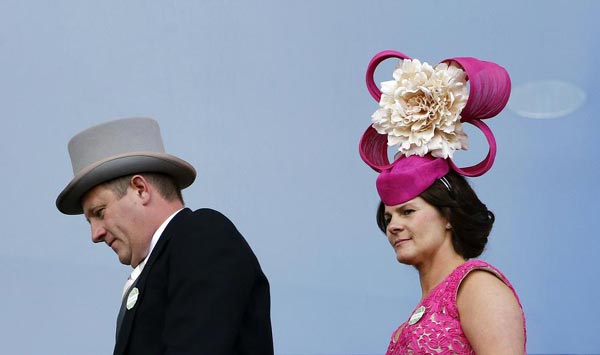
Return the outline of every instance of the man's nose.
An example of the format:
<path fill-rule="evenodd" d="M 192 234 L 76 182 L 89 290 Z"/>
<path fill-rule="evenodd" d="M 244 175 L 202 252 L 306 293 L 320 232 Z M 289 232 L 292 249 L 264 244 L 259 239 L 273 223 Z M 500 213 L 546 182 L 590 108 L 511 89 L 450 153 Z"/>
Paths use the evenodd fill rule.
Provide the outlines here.
<path fill-rule="evenodd" d="M 92 242 L 97 243 L 103 242 L 106 234 L 106 230 L 105 229 L 102 225 L 96 224 L 92 224 L 91 226 Z"/>

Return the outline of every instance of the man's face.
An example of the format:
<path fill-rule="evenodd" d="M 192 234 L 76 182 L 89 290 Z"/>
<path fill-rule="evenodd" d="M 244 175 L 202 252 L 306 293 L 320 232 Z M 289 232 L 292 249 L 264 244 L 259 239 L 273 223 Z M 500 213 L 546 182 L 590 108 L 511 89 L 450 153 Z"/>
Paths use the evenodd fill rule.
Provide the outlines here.
<path fill-rule="evenodd" d="M 142 206 L 135 190 L 129 187 L 126 194 L 120 200 L 113 191 L 107 185 L 98 185 L 86 193 L 82 200 L 84 214 L 91 227 L 92 240 L 94 243 L 105 242 L 118 255 L 120 262 L 134 267 L 138 265 L 147 255 L 152 235 L 144 226 Z"/>

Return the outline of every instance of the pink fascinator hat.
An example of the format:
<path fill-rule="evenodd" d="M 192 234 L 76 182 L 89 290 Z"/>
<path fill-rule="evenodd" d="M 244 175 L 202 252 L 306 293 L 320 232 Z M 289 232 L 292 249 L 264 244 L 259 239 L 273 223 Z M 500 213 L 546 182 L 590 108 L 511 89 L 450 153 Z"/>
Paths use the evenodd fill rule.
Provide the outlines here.
<path fill-rule="evenodd" d="M 387 205 L 397 205 L 416 197 L 432 185 L 436 180 L 444 177 L 451 169 L 462 175 L 472 177 L 486 173 L 492 167 L 496 153 L 496 141 L 490 129 L 483 121 L 499 114 L 508 102 L 511 86 L 510 77 L 504 68 L 494 63 L 469 57 L 461 57 L 446 59 L 434 67 L 397 51 L 387 50 L 375 55 L 369 63 L 366 74 L 366 84 L 371 95 L 379 104 L 379 108 L 372 116 L 372 125 L 367 128 L 359 143 L 360 155 L 364 162 L 379 173 L 376 184 L 381 201 Z M 476 165 L 460 168 L 451 160 L 455 151 L 468 149 L 468 138 L 461 126 L 468 122 L 481 130 L 490 146 L 486 157 Z M 393 73 L 393 80 L 383 82 L 379 90 L 372 77 L 378 65 L 387 58 L 399 58 L 400 62 Z M 393 162 L 388 159 L 389 146 L 398 146 L 398 152 Z"/>

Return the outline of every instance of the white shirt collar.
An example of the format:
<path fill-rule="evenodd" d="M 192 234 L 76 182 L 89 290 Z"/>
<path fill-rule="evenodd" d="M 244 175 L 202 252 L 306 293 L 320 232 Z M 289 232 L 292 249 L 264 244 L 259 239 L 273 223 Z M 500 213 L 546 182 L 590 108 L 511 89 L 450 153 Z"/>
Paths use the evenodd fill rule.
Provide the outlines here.
<path fill-rule="evenodd" d="M 130 280 L 134 281 L 138 278 L 142 271 L 154 248 L 161 236 L 166 227 L 176 214 L 180 212 L 184 208 L 181 208 L 168 217 L 159 227 L 154 233 L 152 237 L 148 254 L 144 260 L 143 260 L 135 267 L 130 276 Z"/>

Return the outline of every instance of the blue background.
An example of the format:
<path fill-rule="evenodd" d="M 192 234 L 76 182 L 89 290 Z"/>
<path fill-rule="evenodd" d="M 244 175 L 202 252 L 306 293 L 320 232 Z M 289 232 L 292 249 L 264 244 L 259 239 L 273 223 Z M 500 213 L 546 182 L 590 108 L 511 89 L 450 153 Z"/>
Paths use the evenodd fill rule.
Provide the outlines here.
<path fill-rule="evenodd" d="M 0 274 L 0 346 L 4 354 L 111 354 L 121 288 L 131 268 L 120 265 L 111 249 L 90 243 L 89 228 L 83 218 L 61 215 L 54 206 L 55 198 L 73 176 L 65 144 L 75 133 L 98 123 L 119 117 L 148 116 L 159 119 L 167 151 L 191 162 L 199 172 L 197 182 L 183 193 L 190 208 L 213 207 L 229 215 L 251 244 L 271 282 L 274 337 L 276 354 L 384 354 L 392 330 L 407 317 L 421 295 L 416 271 L 397 263 L 388 243 L 376 227 L 374 216 L 378 199 L 374 186 L 376 174 L 359 159 L 357 143 L 377 106 L 364 86 L 364 72 L 371 57 L 382 49 L 395 49 L 433 64 L 453 56 L 472 56 L 497 62 L 508 69 L 515 88 L 534 81 L 559 80 L 580 87 L 587 96 L 582 106 L 561 118 L 544 120 L 524 118 L 509 108 L 488 122 L 500 146 L 494 167 L 487 175 L 470 180 L 484 202 L 495 212 L 497 219 L 484 259 L 499 267 L 517 288 L 527 316 L 529 353 L 600 353 L 599 328 L 600 271 L 596 261 L 600 245 L 597 230 L 600 175 L 598 171 L 599 53 L 598 1 L 396 1 L 248 1 L 236 0 L 174 1 L 28 1 L 0 1 L 0 152 L 2 167 Z M 482 158 L 486 148 L 481 133 L 469 129 L 473 148 L 458 159 L 464 165 Z M 389 79 L 394 63 L 387 60 L 377 72 L 377 82 Z M 547 105 L 561 103 L 561 95 L 548 95 Z"/>

